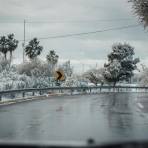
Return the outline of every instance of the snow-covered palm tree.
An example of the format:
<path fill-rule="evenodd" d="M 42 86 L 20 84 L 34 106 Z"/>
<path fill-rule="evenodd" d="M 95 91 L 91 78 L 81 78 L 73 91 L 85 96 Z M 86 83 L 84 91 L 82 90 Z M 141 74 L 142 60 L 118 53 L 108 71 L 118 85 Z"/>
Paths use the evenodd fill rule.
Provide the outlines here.
<path fill-rule="evenodd" d="M 8 42 L 6 41 L 8 41 L 6 37 L 5 36 L 1 36 L 3 37 L 0 37 L 0 51 L 4 56 L 5 60 L 7 60 L 8 46 Z"/>
<path fill-rule="evenodd" d="M 29 59 L 33 60 L 34 59 L 41 54 L 41 53 L 43 49 L 43 47 L 38 44 L 40 43 L 37 38 L 35 38 L 31 40 L 25 48 L 25 52 L 26 54 L 29 58 Z"/>
<path fill-rule="evenodd" d="M 52 74 L 54 70 L 56 65 L 58 62 L 59 57 L 54 50 L 51 50 L 47 56 L 46 57 L 48 63 L 50 64 L 52 72 Z"/>
<path fill-rule="evenodd" d="M 9 34 L 8 37 L 7 41 L 8 39 L 8 50 L 10 53 L 10 64 L 12 60 L 12 55 L 13 51 L 17 48 L 18 44 L 18 40 L 14 39 L 14 34 Z"/>

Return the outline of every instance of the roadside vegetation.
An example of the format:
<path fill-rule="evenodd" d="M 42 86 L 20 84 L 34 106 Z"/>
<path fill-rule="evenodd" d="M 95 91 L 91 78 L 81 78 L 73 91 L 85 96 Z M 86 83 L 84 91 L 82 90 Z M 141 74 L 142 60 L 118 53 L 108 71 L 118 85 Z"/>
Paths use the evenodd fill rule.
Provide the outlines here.
<path fill-rule="evenodd" d="M 148 28 L 148 1 L 146 0 L 129 0 L 129 2 L 131 2 L 134 14 L 137 16 L 141 24 L 142 23 L 146 29 L 147 26 Z"/>
<path fill-rule="evenodd" d="M 14 39 L 7 39 L 11 36 L 5 37 L 4 36 L 0 38 L 0 79 L 1 77 L 0 86 L 0 90 L 20 89 L 27 88 L 42 88 L 56 86 L 57 82 L 54 77 L 54 71 L 59 68 L 63 69 L 66 78 L 65 81 L 60 82 L 60 86 L 68 86 L 66 87 L 75 86 L 90 86 L 95 85 L 93 86 L 104 85 L 116 85 L 116 83 L 131 83 L 134 76 L 135 71 L 138 70 L 137 65 L 140 61 L 139 58 L 134 58 L 135 53 L 134 52 L 134 47 L 126 43 L 115 43 L 112 47 L 111 52 L 108 56 L 108 62 L 103 65 L 100 69 L 94 68 L 89 70 L 85 72 L 80 75 L 76 75 L 72 66 L 70 60 L 67 61 L 60 65 L 58 63 L 59 59 L 59 55 L 57 54 L 55 50 L 50 50 L 46 56 L 44 61 L 39 58 L 42 53 L 44 49 L 40 44 L 39 40 L 36 38 L 33 39 L 26 45 L 25 50 L 26 59 L 23 63 L 16 65 L 12 64 L 13 56 L 13 51 L 17 48 L 18 42 L 15 38 L 13 34 L 11 34 Z M 143 69 L 142 76 L 141 80 L 139 77 L 137 83 L 146 85 L 145 83 L 147 82 L 144 78 L 147 74 L 144 73 L 148 70 Z M 10 56 L 8 57 L 8 52 Z"/>
<path fill-rule="evenodd" d="M 16 39 L 14 34 L 8 34 L 8 35 L 0 37 L 0 91 L 5 90 L 13 89 L 32 88 L 43 88 L 47 87 L 56 86 L 57 83 L 53 76 L 56 69 L 59 68 L 63 69 L 66 77 L 65 81 L 60 82 L 60 86 L 88 86 L 95 85 L 93 86 L 102 85 L 111 85 L 115 86 L 118 83 L 135 83 L 142 86 L 148 86 L 148 67 L 141 63 L 141 66 L 137 66 L 138 63 L 140 63 L 140 59 L 135 57 L 134 47 L 128 43 L 113 43 L 110 54 L 107 56 L 108 60 L 100 69 L 94 68 L 87 71 L 80 75 L 76 75 L 69 59 L 60 66 L 58 62 L 60 57 L 55 50 L 49 50 L 47 56 L 46 54 L 45 60 L 41 60 L 40 57 L 44 49 L 40 42 L 37 38 L 33 38 L 33 39 L 29 41 L 24 50 L 26 56 L 26 60 L 22 63 L 17 65 L 12 64 L 13 62 L 13 56 L 14 52 L 18 47 L 19 41 Z M 138 17 L 139 21 L 143 24 L 145 28 L 148 27 L 148 0 L 128 0 L 128 2 L 132 4 L 133 13 Z M 90 83 L 92 85 L 87 85 Z"/>

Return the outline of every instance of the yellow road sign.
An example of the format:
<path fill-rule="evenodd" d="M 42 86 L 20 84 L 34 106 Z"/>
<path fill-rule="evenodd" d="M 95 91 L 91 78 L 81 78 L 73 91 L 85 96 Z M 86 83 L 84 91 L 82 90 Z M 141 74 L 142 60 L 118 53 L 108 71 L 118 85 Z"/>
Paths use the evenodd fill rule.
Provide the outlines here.
<path fill-rule="evenodd" d="M 55 71 L 54 75 L 57 81 L 58 80 L 64 81 L 65 79 L 64 71 L 61 69 L 59 69 Z"/>

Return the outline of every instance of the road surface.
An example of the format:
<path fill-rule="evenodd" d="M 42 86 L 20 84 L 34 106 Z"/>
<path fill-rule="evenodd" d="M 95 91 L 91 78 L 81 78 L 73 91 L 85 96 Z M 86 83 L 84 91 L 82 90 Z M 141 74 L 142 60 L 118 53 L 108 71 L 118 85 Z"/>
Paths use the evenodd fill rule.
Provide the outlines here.
<path fill-rule="evenodd" d="M 0 140 L 31 141 L 84 141 L 88 139 L 88 138 L 92 138 L 101 143 L 108 142 L 119 141 L 147 139 L 148 141 L 148 94 L 140 93 L 103 93 L 105 94 L 91 95 L 86 95 L 64 96 L 50 97 L 46 99 L 21 103 L 5 106 L 0 106 Z"/>

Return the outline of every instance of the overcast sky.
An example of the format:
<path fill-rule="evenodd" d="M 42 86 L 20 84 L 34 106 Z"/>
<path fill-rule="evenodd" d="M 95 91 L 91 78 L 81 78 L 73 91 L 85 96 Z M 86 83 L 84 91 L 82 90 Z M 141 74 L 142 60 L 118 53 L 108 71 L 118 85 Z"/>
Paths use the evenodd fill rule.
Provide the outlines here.
<path fill-rule="evenodd" d="M 0 35 L 6 35 L 10 33 L 14 33 L 16 39 L 21 40 L 23 39 L 23 20 L 26 19 L 26 39 L 30 39 L 34 37 L 41 38 L 53 36 L 85 32 L 89 32 L 93 31 L 119 27 L 130 25 L 134 25 L 138 24 L 138 20 L 133 14 L 131 9 L 131 5 L 127 1 L 129 0 L 37 0 L 0 0 Z M 140 58 L 143 62 L 148 61 L 148 32 L 144 30 L 142 24 L 138 27 L 104 32 L 93 34 L 63 38 L 40 40 L 40 44 L 44 46 L 44 50 L 41 56 L 42 59 L 45 59 L 45 56 L 49 51 L 54 49 L 60 57 L 60 62 L 67 60 L 71 60 L 71 62 L 74 66 L 75 70 L 81 72 L 86 69 L 92 67 L 96 66 L 101 67 L 107 58 L 107 54 L 111 51 L 111 47 L 113 43 L 118 42 L 127 42 L 135 47 L 135 56 Z M 15 53 L 14 58 L 15 62 L 22 62 L 22 42 L 20 42 L 18 47 Z"/>

